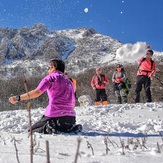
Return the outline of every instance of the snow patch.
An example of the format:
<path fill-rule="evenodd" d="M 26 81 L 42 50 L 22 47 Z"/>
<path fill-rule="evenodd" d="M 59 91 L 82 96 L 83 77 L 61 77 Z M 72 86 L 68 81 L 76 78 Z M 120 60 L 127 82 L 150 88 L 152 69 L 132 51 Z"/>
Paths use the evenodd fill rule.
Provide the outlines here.
<path fill-rule="evenodd" d="M 48 140 L 50 148 L 50 161 L 63 163 L 68 162 L 73 162 L 77 147 L 77 139 L 81 138 L 81 143 L 79 151 L 80 153 L 79 162 L 101 162 L 106 163 L 110 162 L 115 163 L 119 162 L 124 163 L 132 163 L 143 162 L 154 163 L 152 162 L 158 163 L 162 162 L 162 153 L 158 153 L 157 142 L 161 146 L 163 142 L 160 136 L 159 138 L 159 133 L 163 134 L 163 102 L 158 103 L 134 104 L 124 104 L 120 105 L 116 104 L 112 104 L 104 106 L 96 106 L 76 107 L 75 109 L 77 116 L 77 123 L 83 124 L 83 132 L 78 135 L 69 135 L 65 134 L 57 135 L 46 135 L 35 133 L 34 139 L 36 144 L 34 147 L 35 154 L 34 155 L 34 162 L 46 162 L 46 150 L 45 141 Z M 0 162 L 13 163 L 17 163 L 16 152 L 14 146 L 13 138 L 15 138 L 18 151 L 18 157 L 22 163 L 30 159 L 30 140 L 28 136 L 28 112 L 25 110 L 13 110 L 11 111 L 5 111 L 1 112 L 0 121 L 0 131 L 1 135 L 0 144 L 1 146 L 0 151 L 1 155 Z M 44 108 L 31 109 L 32 121 L 34 123 L 40 119 L 44 112 Z M 121 140 L 126 146 L 128 142 L 134 142 L 134 144 L 130 143 L 129 146 L 130 149 L 125 148 L 123 152 L 120 141 Z M 148 148 L 138 145 L 138 139 L 141 144 L 146 135 L 147 140 L 145 145 Z M 87 147 L 89 142 L 91 144 L 95 154 L 93 156 L 91 149 Z M 108 146 L 109 150 L 107 155 L 106 153 L 106 149 L 105 140 L 108 140 Z M 137 149 L 134 150 L 134 145 Z M 160 152 L 163 152 L 162 147 Z M 136 147 L 136 141 L 138 146 Z"/>

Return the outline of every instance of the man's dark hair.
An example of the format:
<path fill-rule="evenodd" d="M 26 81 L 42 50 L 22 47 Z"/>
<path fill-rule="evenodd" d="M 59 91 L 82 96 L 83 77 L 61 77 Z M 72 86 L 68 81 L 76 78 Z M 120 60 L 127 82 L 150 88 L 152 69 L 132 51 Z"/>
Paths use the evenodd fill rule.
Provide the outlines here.
<path fill-rule="evenodd" d="M 147 52 L 151 53 L 152 56 L 154 54 L 153 50 L 147 50 Z"/>
<path fill-rule="evenodd" d="M 65 64 L 64 61 L 57 59 L 53 59 L 50 61 L 50 65 L 51 63 L 53 67 L 54 66 L 56 69 L 57 70 L 58 70 L 64 73 L 65 68 Z"/>

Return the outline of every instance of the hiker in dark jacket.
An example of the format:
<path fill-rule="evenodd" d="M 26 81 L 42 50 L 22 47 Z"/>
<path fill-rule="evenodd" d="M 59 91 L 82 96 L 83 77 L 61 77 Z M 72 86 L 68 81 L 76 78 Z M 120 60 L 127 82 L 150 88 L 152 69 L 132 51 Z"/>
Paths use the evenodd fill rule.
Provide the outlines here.
<path fill-rule="evenodd" d="M 118 64 L 116 66 L 116 70 L 113 74 L 112 79 L 113 84 L 114 82 L 114 91 L 117 98 L 117 101 L 120 105 L 122 102 L 127 103 L 127 90 L 125 85 L 126 75 L 125 71 L 124 70 L 122 65 Z"/>
<path fill-rule="evenodd" d="M 139 63 L 139 68 L 137 72 L 137 77 L 135 93 L 136 98 L 135 99 L 135 103 L 139 103 L 140 101 L 140 93 L 142 89 L 142 86 L 144 86 L 146 97 L 146 102 L 152 102 L 151 92 L 150 87 L 153 74 L 154 76 L 156 72 L 156 63 L 152 60 L 153 52 L 152 50 L 147 50 L 146 55 L 146 56 L 141 58 L 140 60 L 139 58 L 138 65 Z"/>
<path fill-rule="evenodd" d="M 100 105 L 101 101 L 102 103 L 102 105 L 106 105 L 108 104 L 106 90 L 106 85 L 109 84 L 109 81 L 107 77 L 103 74 L 102 73 L 102 68 L 98 67 L 97 69 L 96 67 L 96 75 L 92 77 L 91 84 L 92 88 L 96 91 L 96 94 L 95 105 Z"/>

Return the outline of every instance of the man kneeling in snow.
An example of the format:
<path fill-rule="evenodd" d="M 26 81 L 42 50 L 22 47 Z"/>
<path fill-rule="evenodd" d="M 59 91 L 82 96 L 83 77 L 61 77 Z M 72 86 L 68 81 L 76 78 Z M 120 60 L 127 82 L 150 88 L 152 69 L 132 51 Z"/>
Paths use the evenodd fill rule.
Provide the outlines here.
<path fill-rule="evenodd" d="M 48 71 L 49 75 L 48 75 L 42 79 L 37 88 L 27 93 L 23 94 L 19 96 L 13 96 L 9 98 L 9 101 L 13 104 L 17 103 L 19 101 L 23 100 L 27 100 L 39 97 L 41 95 L 46 91 L 47 91 L 48 96 L 49 100 L 49 104 L 47 106 L 44 114 L 41 119 L 32 126 L 32 131 L 35 132 L 43 133 L 48 134 L 62 132 L 79 132 L 83 129 L 81 125 L 75 125 L 76 118 L 75 115 L 74 107 L 75 101 L 74 91 L 74 87 L 71 81 L 64 75 L 65 65 L 63 61 L 55 59 L 50 61 Z"/>

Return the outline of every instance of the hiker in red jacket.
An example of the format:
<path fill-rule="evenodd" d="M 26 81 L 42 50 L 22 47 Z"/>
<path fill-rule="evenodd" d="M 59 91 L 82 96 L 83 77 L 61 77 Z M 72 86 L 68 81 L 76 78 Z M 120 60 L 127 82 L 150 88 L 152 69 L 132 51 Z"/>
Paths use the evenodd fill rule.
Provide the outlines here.
<path fill-rule="evenodd" d="M 102 73 L 102 68 L 98 67 L 100 68 L 96 68 L 96 75 L 94 76 L 93 77 L 91 81 L 91 85 L 92 87 L 96 92 L 95 106 L 96 105 L 100 105 L 101 100 L 102 101 L 102 105 L 106 105 L 108 104 L 106 90 L 106 85 L 109 84 L 109 81 L 107 77 L 103 74 Z"/>
<path fill-rule="evenodd" d="M 152 100 L 150 88 L 152 78 L 153 74 L 154 76 L 156 72 L 156 64 L 152 59 L 153 53 L 155 53 L 151 50 L 147 50 L 146 52 L 146 56 L 141 58 L 140 60 L 139 58 L 138 65 L 139 63 L 139 68 L 137 72 L 137 77 L 135 93 L 136 94 L 135 103 L 139 103 L 140 101 L 140 93 L 142 89 L 142 86 L 144 86 L 146 97 L 147 98 L 146 102 L 152 102 Z"/>

